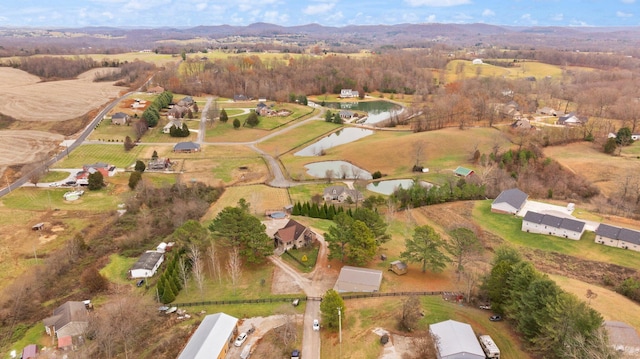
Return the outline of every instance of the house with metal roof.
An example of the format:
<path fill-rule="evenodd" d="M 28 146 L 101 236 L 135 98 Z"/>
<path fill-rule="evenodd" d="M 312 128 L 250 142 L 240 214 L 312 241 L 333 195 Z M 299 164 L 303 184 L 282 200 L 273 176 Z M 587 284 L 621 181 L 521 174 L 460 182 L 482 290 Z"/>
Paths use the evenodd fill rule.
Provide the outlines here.
<path fill-rule="evenodd" d="M 474 174 L 474 171 L 471 169 L 466 168 L 461 166 L 459 166 L 453 171 L 456 176 L 463 177 L 465 178 L 470 176 Z"/>
<path fill-rule="evenodd" d="M 501 192 L 492 203 L 491 207 L 491 211 L 497 213 L 513 214 L 517 214 L 523 207 L 525 205 L 528 198 L 528 195 L 522 191 L 516 188 L 512 188 Z"/>
<path fill-rule="evenodd" d="M 174 152 L 191 153 L 200 151 L 200 144 L 194 142 L 188 141 L 190 142 L 180 142 L 175 145 L 173 149 Z"/>
<path fill-rule="evenodd" d="M 558 217 L 553 215 L 539 213 L 532 211 L 528 211 L 523 218 L 521 229 L 522 231 L 527 232 L 551 235 L 575 240 L 579 240 L 585 229 L 585 222 L 569 218 Z"/>
<path fill-rule="evenodd" d="M 595 242 L 609 246 L 640 251 L 640 231 L 617 227 L 601 223 L 595 231 L 596 235 Z"/>
<path fill-rule="evenodd" d="M 153 276 L 156 272 L 164 260 L 164 253 L 157 251 L 148 251 L 143 253 L 138 260 L 132 267 L 129 271 L 130 278 L 148 278 Z"/>
<path fill-rule="evenodd" d="M 334 288 L 338 293 L 351 292 L 375 292 L 379 291 L 382 279 L 382 271 L 373 269 L 363 268 L 348 266 L 344 266 L 341 270 L 335 285 Z"/>
<path fill-rule="evenodd" d="M 457 359 L 461 358 L 468 359 L 485 359 L 485 353 L 481 347 L 472 328 L 469 324 L 451 320 L 431 324 L 429 328 L 430 333 L 434 340 L 438 359 Z"/>
<path fill-rule="evenodd" d="M 627 323 L 616 321 L 605 321 L 604 326 L 607 332 L 609 343 L 617 352 L 626 354 L 630 358 L 635 358 L 640 356 L 640 337 L 634 328 Z"/>
<path fill-rule="evenodd" d="M 43 321 L 47 334 L 61 338 L 67 336 L 77 336 L 84 333 L 88 326 L 88 313 L 84 302 L 68 301 L 55 309 L 52 316 L 45 318 Z"/>
<path fill-rule="evenodd" d="M 225 358 L 231 346 L 238 331 L 238 319 L 224 313 L 215 313 L 217 314 L 208 315 L 204 318 L 183 349 L 177 359 L 220 359 Z"/>

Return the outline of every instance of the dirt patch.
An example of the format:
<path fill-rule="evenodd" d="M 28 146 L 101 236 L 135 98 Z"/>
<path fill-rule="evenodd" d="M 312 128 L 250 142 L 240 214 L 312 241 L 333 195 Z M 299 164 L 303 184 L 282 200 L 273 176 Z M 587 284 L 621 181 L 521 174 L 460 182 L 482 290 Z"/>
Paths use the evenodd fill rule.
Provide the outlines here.
<path fill-rule="evenodd" d="M 275 266 L 274 268 L 271 289 L 271 293 L 276 294 L 302 294 L 302 289 L 293 281 L 289 275 L 279 268 L 280 267 Z"/>
<path fill-rule="evenodd" d="M 0 167 L 4 167 L 17 164 L 24 164 L 37 161 L 42 156 L 48 159 L 48 155 L 54 153 L 58 149 L 59 145 L 65 138 L 61 135 L 38 131 L 22 130 L 5 130 L 0 132 L 0 153 L 4 154 L 0 158 Z"/>

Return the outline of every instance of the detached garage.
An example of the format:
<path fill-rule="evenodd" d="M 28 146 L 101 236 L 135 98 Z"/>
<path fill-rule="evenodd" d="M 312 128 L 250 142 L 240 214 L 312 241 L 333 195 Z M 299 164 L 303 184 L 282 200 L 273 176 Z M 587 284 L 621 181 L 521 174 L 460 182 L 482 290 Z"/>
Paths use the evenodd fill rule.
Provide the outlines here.
<path fill-rule="evenodd" d="M 450 320 L 441 322 L 430 325 L 430 331 L 435 343 L 438 359 L 486 359 L 485 354 L 480 345 L 472 328 L 469 324 Z"/>
<path fill-rule="evenodd" d="M 337 281 L 334 288 L 338 293 L 351 292 L 377 292 L 380 288 L 382 277 L 382 271 L 378 270 L 363 268 L 348 266 L 344 266 L 341 270 Z"/>
<path fill-rule="evenodd" d="M 491 211 L 496 213 L 513 214 L 517 214 L 522 208 L 527 201 L 528 195 L 517 188 L 506 190 L 500 193 L 498 197 L 493 201 L 491 207 Z"/>

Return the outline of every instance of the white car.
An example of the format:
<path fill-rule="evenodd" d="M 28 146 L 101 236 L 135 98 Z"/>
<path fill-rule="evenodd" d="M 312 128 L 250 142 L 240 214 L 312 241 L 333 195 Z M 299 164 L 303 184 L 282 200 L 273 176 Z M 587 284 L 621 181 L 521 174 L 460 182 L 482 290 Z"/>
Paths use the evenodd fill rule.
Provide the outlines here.
<path fill-rule="evenodd" d="M 238 337 L 237 337 L 234 343 L 234 344 L 236 347 L 240 347 L 243 344 L 247 337 L 247 333 L 242 332 Z"/>
<path fill-rule="evenodd" d="M 315 331 L 319 331 L 320 329 L 320 327 L 318 319 L 314 319 L 313 324 L 313 330 Z"/>

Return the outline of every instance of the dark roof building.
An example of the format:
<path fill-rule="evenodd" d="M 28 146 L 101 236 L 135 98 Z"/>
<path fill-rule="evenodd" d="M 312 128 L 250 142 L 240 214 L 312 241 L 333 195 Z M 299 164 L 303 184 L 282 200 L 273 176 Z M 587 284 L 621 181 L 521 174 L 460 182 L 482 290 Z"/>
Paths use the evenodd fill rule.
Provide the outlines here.
<path fill-rule="evenodd" d="M 164 260 L 164 253 L 156 251 L 148 251 L 143 253 L 138 260 L 132 267 L 129 271 L 129 276 L 132 278 L 146 278 L 151 277 L 155 274 L 157 270 Z"/>
<path fill-rule="evenodd" d="M 176 152 L 186 152 L 184 153 L 198 152 L 200 149 L 200 145 L 197 143 L 189 141 L 190 142 L 180 142 L 175 145 L 173 151 Z"/>
<path fill-rule="evenodd" d="M 598 227 L 595 232 L 596 234 L 595 242 L 597 243 L 604 244 L 609 246 L 640 251 L 640 231 L 613 226 L 602 223 Z"/>
<path fill-rule="evenodd" d="M 528 195 L 522 191 L 516 188 L 512 188 L 501 192 L 492 203 L 491 208 L 492 212 L 512 214 L 517 214 L 522 208 L 527 201 Z"/>

